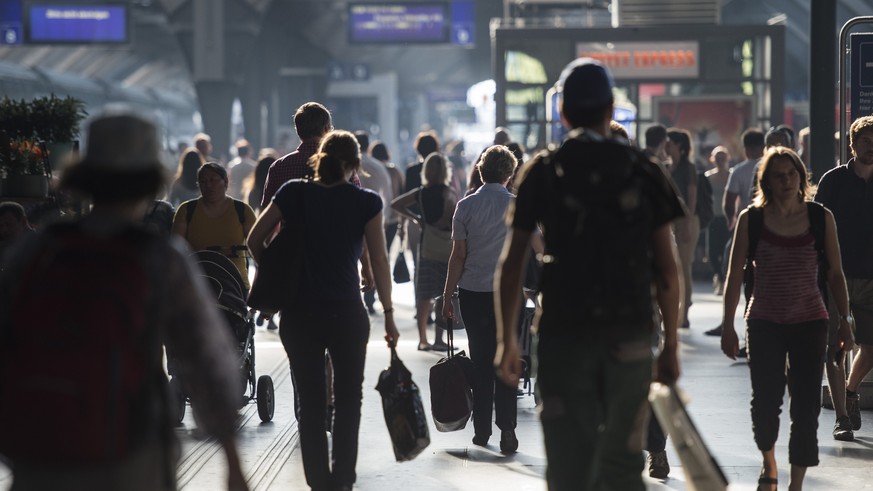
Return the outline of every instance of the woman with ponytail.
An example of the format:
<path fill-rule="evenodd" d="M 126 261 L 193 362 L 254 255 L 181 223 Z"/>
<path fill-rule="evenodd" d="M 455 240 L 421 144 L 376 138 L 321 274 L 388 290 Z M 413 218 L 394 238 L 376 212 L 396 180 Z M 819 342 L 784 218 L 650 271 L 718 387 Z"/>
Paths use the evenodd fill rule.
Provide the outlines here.
<path fill-rule="evenodd" d="M 288 307 L 282 310 L 279 334 L 290 360 L 292 372 L 306 375 L 295 378 L 300 404 L 299 426 L 301 451 L 307 484 L 314 490 L 351 489 L 356 479 L 356 466 L 366 348 L 369 337 L 369 318 L 361 299 L 358 263 L 366 240 L 377 290 L 384 309 L 385 339 L 391 347 L 399 338 L 392 313 L 390 269 L 385 246 L 381 199 L 376 193 L 350 184 L 349 180 L 360 167 L 360 148 L 353 134 L 345 131 L 331 131 L 322 140 L 319 150 L 309 161 L 316 171 L 314 181 L 292 179 L 280 188 L 255 224 L 248 238 L 248 245 L 256 262 L 276 227 L 286 220 L 303 224 L 299 232 L 304 245 L 305 263 L 304 279 L 306 287 L 298 298 L 289 299 Z M 327 384 L 324 367 L 324 350 L 329 352 L 333 365 L 335 418 L 333 426 L 332 459 L 329 455 L 326 433 L 325 398 Z"/>

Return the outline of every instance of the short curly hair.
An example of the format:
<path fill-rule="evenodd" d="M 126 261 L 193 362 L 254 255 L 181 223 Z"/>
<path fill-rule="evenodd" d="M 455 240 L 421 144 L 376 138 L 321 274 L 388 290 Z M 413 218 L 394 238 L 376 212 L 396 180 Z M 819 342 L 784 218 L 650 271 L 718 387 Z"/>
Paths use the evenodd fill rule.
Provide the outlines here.
<path fill-rule="evenodd" d="M 504 145 L 493 145 L 485 150 L 482 155 L 480 160 L 476 165 L 481 178 L 484 183 L 503 183 L 512 176 L 518 164 L 518 161 L 513 153 Z"/>

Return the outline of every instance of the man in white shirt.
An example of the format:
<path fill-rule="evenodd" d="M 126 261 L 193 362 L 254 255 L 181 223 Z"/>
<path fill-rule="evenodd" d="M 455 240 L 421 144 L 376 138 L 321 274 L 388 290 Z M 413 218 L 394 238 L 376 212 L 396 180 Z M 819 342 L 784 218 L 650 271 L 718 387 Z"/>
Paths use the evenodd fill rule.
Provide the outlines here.
<path fill-rule="evenodd" d="M 228 194 L 232 197 L 239 200 L 243 200 L 242 191 L 243 182 L 251 175 L 255 168 L 256 162 L 250 158 L 251 151 L 251 147 L 249 143 L 246 139 L 239 139 L 235 145 L 238 156 L 228 163 L 229 177 L 229 183 Z"/>
<path fill-rule="evenodd" d="M 364 172 L 360 174 L 361 187 L 372 190 L 380 195 L 383 202 L 383 209 L 390 209 L 391 202 L 394 198 L 392 184 L 392 179 L 383 163 L 369 155 L 369 136 L 367 132 L 363 131 L 358 131 L 354 134 L 361 148 L 361 168 Z M 371 289 L 364 293 L 364 297 L 365 303 L 370 314 L 374 314 L 375 289 Z"/>

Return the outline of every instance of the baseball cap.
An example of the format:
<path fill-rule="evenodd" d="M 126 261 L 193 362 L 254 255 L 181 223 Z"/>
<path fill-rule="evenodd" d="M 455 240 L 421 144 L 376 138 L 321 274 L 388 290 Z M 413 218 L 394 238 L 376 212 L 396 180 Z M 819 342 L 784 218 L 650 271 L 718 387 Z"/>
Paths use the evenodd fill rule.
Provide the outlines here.
<path fill-rule="evenodd" d="M 593 58 L 583 57 L 573 61 L 564 68 L 556 85 L 563 101 L 563 105 L 580 108 L 594 108 L 608 105 L 614 102 L 612 91 L 614 84 L 611 74 L 605 66 Z"/>

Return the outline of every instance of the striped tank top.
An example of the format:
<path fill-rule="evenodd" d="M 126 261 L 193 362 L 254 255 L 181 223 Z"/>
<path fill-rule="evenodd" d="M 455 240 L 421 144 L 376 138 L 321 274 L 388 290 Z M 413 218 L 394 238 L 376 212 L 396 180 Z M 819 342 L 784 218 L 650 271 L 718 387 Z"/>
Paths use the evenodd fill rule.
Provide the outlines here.
<path fill-rule="evenodd" d="M 790 324 L 817 320 L 828 319 L 828 314 L 818 287 L 818 271 L 819 267 L 814 235 L 809 230 L 801 235 L 788 237 L 775 234 L 764 225 L 754 260 L 754 287 L 745 318 L 756 320 L 764 320 L 782 324 Z"/>

